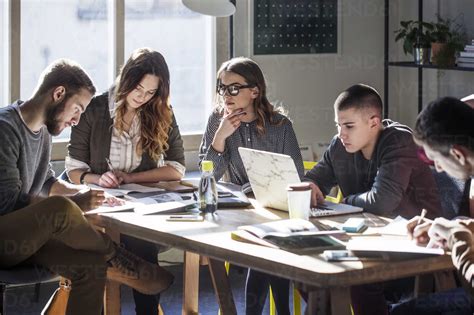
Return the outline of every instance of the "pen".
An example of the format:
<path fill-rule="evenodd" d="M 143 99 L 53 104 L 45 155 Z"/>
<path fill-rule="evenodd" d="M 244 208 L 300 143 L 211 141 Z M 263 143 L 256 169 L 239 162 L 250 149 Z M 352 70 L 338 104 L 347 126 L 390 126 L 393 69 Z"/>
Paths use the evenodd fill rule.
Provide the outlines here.
<path fill-rule="evenodd" d="M 109 158 L 106 157 L 105 159 L 106 161 L 110 171 L 115 174 L 115 170 L 112 165 L 109 159 Z"/>
<path fill-rule="evenodd" d="M 417 225 L 420 225 L 425 217 L 427 213 L 427 210 L 426 209 L 422 209 L 421 214 L 417 222 Z"/>
<path fill-rule="evenodd" d="M 116 178 L 117 176 L 117 180 L 119 180 L 115 171 L 115 170 L 112 165 L 110 159 L 106 157 L 105 159 L 107 163 L 109 170 L 113 173 Z M 118 183 L 116 188 L 120 188 L 120 184 Z"/>

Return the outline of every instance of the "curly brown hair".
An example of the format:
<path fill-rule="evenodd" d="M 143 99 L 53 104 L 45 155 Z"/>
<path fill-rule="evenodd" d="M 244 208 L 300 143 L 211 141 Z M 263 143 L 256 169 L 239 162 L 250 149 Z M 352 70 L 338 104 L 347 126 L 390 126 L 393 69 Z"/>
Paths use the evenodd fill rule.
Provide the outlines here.
<path fill-rule="evenodd" d="M 248 85 L 252 85 L 257 87 L 259 91 L 257 98 L 255 98 L 253 104 L 257 119 L 257 124 L 256 122 L 258 133 L 261 135 L 265 134 L 265 122 L 267 118 L 272 125 L 280 125 L 284 123 L 286 119 L 279 120 L 278 122 L 273 119 L 276 113 L 284 114 L 283 108 L 275 108 L 269 101 L 266 95 L 266 88 L 267 90 L 264 74 L 256 62 L 248 58 L 242 57 L 236 57 L 224 62 L 219 69 L 217 73 L 217 87 L 221 85 L 220 78 L 224 72 L 231 72 L 239 75 L 243 77 Z M 223 98 L 216 93 L 216 110 L 222 114 L 224 110 L 224 105 L 222 101 Z"/>
<path fill-rule="evenodd" d="M 160 53 L 149 48 L 140 48 L 134 51 L 126 63 L 122 68 L 115 84 L 115 101 L 117 104 L 116 113 L 115 126 L 119 132 L 123 132 L 124 128 L 124 116 L 126 112 L 126 98 L 128 94 L 136 88 L 146 74 L 153 75 L 159 77 L 159 86 L 153 97 L 138 110 L 141 124 L 140 128 L 140 140 L 137 147 L 137 154 L 141 155 L 143 152 L 147 152 L 153 160 L 157 161 L 160 157 L 169 147 L 167 141 L 172 122 L 172 110 L 169 102 L 170 84 L 170 76 L 168 67 L 164 58 Z"/>

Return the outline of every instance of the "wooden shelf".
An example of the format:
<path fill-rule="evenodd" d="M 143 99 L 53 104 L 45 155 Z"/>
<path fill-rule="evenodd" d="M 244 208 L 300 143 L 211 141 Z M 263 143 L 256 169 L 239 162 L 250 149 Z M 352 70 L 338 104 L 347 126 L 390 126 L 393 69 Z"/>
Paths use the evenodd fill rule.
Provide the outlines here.
<path fill-rule="evenodd" d="M 469 71 L 474 72 L 474 68 L 466 67 L 456 67 L 458 66 L 450 67 L 440 67 L 435 65 L 427 64 L 420 65 L 413 62 L 388 62 L 388 66 L 399 67 L 422 68 L 435 69 L 440 70 L 444 70 L 465 71 Z"/>

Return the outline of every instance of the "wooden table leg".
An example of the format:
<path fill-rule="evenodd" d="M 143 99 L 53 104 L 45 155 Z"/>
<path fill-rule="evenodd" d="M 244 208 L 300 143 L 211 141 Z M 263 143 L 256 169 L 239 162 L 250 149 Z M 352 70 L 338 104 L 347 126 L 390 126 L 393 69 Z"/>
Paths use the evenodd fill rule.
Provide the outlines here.
<path fill-rule="evenodd" d="M 414 293 L 414 297 L 416 298 L 430 293 L 433 292 L 434 278 L 432 273 L 428 273 L 430 274 L 423 274 L 415 276 Z"/>
<path fill-rule="evenodd" d="M 224 262 L 217 260 L 209 258 L 209 268 L 214 288 L 218 301 L 222 315 L 236 315 L 237 313 L 227 273 L 226 272 Z"/>
<path fill-rule="evenodd" d="M 456 282 L 454 278 L 454 275 L 452 270 L 445 270 L 443 271 L 439 271 L 434 273 L 436 291 L 440 292 L 441 291 L 446 291 L 450 289 L 456 288 Z"/>
<path fill-rule="evenodd" d="M 336 287 L 329 290 L 330 294 L 331 310 L 331 314 L 336 315 L 352 315 L 351 308 L 350 287 Z"/>
<path fill-rule="evenodd" d="M 107 280 L 106 285 L 104 296 L 104 315 L 116 315 L 121 314 L 121 302 L 120 285 L 119 283 Z M 112 229 L 105 231 L 109 236 L 112 240 L 118 244 L 120 243 L 120 233 Z"/>
<path fill-rule="evenodd" d="M 328 314 L 328 295 L 326 290 L 321 289 L 319 290 L 313 290 L 308 292 L 308 297 L 307 306 L 305 311 L 305 315 L 322 314 Z"/>
<path fill-rule="evenodd" d="M 185 251 L 184 254 L 183 277 L 183 299 L 182 314 L 185 315 L 198 314 L 198 306 L 199 284 L 199 267 L 200 255 Z"/>

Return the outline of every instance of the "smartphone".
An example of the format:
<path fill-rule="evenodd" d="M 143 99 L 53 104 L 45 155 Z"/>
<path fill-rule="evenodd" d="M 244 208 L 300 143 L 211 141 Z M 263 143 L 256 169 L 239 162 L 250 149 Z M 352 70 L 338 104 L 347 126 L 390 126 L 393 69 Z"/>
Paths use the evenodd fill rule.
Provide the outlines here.
<path fill-rule="evenodd" d="M 204 217 L 200 215 L 196 214 L 185 214 L 183 215 L 171 215 L 165 220 L 170 221 L 175 221 L 194 222 L 199 222 L 204 220 Z"/>
<path fill-rule="evenodd" d="M 353 255 L 350 251 L 346 250 L 325 250 L 323 253 L 324 258 L 328 261 L 355 261 L 362 260 L 358 257 Z"/>

